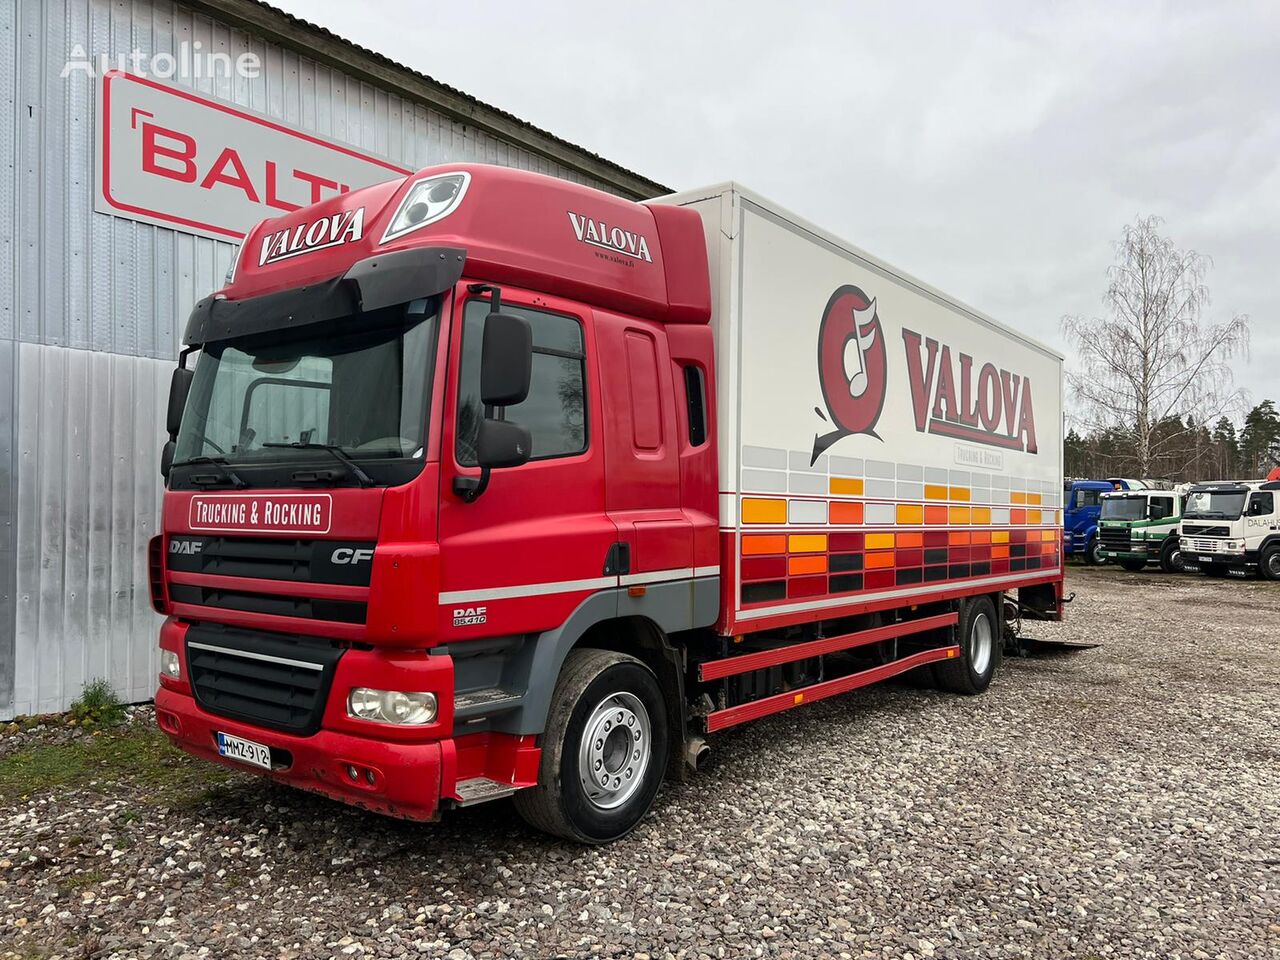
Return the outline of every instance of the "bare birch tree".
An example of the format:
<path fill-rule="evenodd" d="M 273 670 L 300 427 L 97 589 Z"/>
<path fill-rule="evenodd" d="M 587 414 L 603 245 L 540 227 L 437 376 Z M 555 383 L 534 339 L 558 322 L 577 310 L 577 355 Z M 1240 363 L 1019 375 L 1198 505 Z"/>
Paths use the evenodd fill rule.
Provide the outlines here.
<path fill-rule="evenodd" d="M 1181 250 L 1159 232 L 1164 221 L 1151 215 L 1125 227 L 1116 249 L 1116 262 L 1109 269 L 1105 317 L 1064 316 L 1062 330 L 1076 352 L 1068 361 L 1068 379 L 1081 417 L 1091 428 L 1132 431 L 1138 475 L 1146 477 L 1164 448 L 1180 443 L 1186 430 L 1170 431 L 1167 425 L 1178 417 L 1184 423 L 1207 424 L 1227 412 L 1242 410 L 1246 399 L 1243 391 L 1233 386 L 1231 358 L 1249 355 L 1249 317 L 1240 314 L 1223 323 L 1207 323 L 1201 319 L 1210 299 L 1204 280 L 1211 261 L 1195 251 Z"/>

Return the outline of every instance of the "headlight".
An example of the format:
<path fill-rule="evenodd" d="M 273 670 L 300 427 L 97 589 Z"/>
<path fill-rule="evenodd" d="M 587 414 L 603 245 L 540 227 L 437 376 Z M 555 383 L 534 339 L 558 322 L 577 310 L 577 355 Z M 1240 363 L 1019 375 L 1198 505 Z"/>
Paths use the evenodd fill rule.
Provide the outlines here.
<path fill-rule="evenodd" d="M 434 175 L 420 180 L 413 184 L 401 202 L 384 233 L 381 242 L 385 243 L 443 219 L 456 210 L 463 200 L 470 182 L 470 173 L 460 172 Z"/>
<path fill-rule="evenodd" d="M 437 715 L 437 699 L 435 694 L 427 692 L 386 691 L 360 687 L 351 689 L 348 699 L 348 716 L 358 719 L 402 725 L 420 725 L 432 723 Z"/>
<path fill-rule="evenodd" d="M 180 661 L 177 653 L 163 648 L 160 652 L 160 671 L 162 676 L 175 680 L 180 679 Z"/>
<path fill-rule="evenodd" d="M 1243 552 L 1245 545 L 1244 540 L 1237 540 L 1236 539 L 1223 541 L 1222 546 L 1225 551 L 1238 552 Z"/>

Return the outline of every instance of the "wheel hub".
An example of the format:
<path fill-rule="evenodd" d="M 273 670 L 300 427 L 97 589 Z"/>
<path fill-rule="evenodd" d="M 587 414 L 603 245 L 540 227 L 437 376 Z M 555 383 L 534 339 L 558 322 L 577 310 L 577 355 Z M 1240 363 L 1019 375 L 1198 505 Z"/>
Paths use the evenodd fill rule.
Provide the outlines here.
<path fill-rule="evenodd" d="M 629 693 L 621 692 L 608 696 L 596 706 L 587 719 L 578 752 L 580 781 L 590 802 L 599 809 L 613 809 L 626 802 L 639 787 L 651 759 L 652 737 L 648 712 L 639 698 Z"/>
<path fill-rule="evenodd" d="M 971 625 L 969 639 L 969 655 L 971 667 L 975 673 L 981 675 L 985 674 L 990 664 L 993 652 L 994 640 L 994 634 L 991 621 L 988 615 L 984 611 L 974 619 Z"/>

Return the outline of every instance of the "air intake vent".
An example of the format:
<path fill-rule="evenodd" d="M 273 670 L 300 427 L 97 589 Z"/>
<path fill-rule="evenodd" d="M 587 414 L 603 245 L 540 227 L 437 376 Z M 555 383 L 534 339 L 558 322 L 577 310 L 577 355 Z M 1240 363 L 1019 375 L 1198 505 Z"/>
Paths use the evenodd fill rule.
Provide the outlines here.
<path fill-rule="evenodd" d="M 187 662 L 194 696 L 201 707 L 211 713 L 299 735 L 310 735 L 319 729 L 336 665 L 343 652 L 341 647 L 320 639 L 298 638 L 227 628 L 210 624 L 192 625 L 187 634 Z"/>

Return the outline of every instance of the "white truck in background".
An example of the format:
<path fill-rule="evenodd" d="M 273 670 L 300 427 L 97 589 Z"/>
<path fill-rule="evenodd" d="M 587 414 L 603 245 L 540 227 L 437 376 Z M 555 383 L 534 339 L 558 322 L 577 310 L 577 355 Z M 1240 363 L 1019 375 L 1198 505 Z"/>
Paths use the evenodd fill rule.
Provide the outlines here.
<path fill-rule="evenodd" d="M 1184 569 L 1219 576 L 1248 577 L 1256 575 L 1273 582 L 1280 579 L 1280 471 L 1274 471 L 1269 479 L 1256 481 L 1227 481 L 1192 485 L 1179 527 L 1179 537 Z"/>

